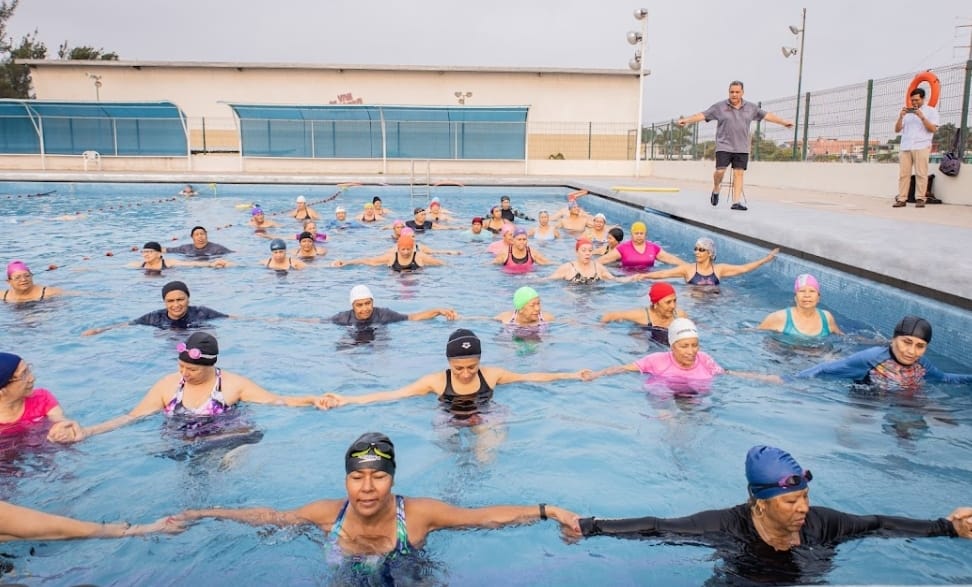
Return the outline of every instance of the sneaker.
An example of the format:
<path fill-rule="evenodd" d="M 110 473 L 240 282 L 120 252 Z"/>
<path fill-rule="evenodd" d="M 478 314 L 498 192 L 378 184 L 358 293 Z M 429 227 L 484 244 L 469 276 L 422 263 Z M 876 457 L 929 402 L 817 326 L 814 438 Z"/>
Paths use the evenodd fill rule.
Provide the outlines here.
<path fill-rule="evenodd" d="M 719 200 L 720 195 L 719 192 L 712 192 L 710 198 L 710 204 L 713 206 L 718 206 Z"/>
<path fill-rule="evenodd" d="M 897 201 L 897 200 L 893 203 L 892 207 L 895 208 L 905 207 L 907 205 L 905 201 Z"/>
<path fill-rule="evenodd" d="M 941 204 L 944 202 L 940 199 L 939 199 L 933 195 L 929 194 L 926 197 L 925 203 L 928 204 Z"/>
<path fill-rule="evenodd" d="M 737 203 L 732 204 L 731 209 L 734 210 L 745 211 L 749 209 L 746 206 L 741 203 L 737 202 Z"/>
<path fill-rule="evenodd" d="M 918 208 L 924 208 L 926 203 L 925 202 L 924 200 L 917 200 L 915 204 L 915 207 Z"/>

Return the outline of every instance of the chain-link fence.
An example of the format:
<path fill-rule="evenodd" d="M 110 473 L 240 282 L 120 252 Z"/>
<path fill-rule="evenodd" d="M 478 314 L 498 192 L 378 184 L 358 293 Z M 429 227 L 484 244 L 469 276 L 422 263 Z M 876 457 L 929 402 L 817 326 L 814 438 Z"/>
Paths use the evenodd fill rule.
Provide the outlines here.
<path fill-rule="evenodd" d="M 909 73 L 832 89 L 805 93 L 800 96 L 798 124 L 792 129 L 765 122 L 757 123 L 753 133 L 752 158 L 758 160 L 800 160 L 857 162 L 897 160 L 899 136 L 894 131 L 894 125 L 900 111 L 905 104 L 906 91 L 914 75 Z M 714 159 L 716 123 L 702 123 L 682 129 L 675 124 L 675 119 L 646 124 L 643 134 L 645 157 L 651 159 Z M 969 88 L 972 66 L 971 62 L 931 69 L 940 81 L 940 93 L 937 109 L 940 115 L 940 127 L 934 138 L 933 157 L 952 150 L 955 135 L 964 120 L 969 127 Z M 760 107 L 784 119 L 793 120 L 797 118 L 797 98 L 793 96 L 759 102 Z M 972 150 L 972 138 L 965 132 L 966 151 Z M 689 117 L 694 111 L 679 114 Z"/>

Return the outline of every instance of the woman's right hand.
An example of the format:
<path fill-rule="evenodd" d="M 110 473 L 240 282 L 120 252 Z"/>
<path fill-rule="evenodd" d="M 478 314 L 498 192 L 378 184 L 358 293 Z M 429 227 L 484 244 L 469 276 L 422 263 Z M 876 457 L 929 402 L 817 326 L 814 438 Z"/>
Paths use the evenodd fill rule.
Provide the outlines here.
<path fill-rule="evenodd" d="M 48 433 L 47 439 L 52 442 L 63 443 L 74 443 L 83 440 L 86 436 L 83 427 L 75 421 L 71 420 L 55 422 Z"/>
<path fill-rule="evenodd" d="M 346 398 L 338 394 L 332 393 L 327 393 L 322 396 L 322 406 L 318 405 L 319 409 L 331 409 L 343 406 L 349 404 Z"/>

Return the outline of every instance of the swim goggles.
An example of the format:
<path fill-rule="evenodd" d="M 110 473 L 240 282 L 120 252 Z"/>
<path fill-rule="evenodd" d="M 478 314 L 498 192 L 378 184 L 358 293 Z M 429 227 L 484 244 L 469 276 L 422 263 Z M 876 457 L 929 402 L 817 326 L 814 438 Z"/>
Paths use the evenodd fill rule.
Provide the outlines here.
<path fill-rule="evenodd" d="M 390 460 L 394 460 L 393 454 L 394 450 L 393 445 L 385 441 L 367 442 L 362 441 L 351 446 L 350 458 L 359 458 L 366 455 L 370 452 L 382 458 Z"/>
<path fill-rule="evenodd" d="M 216 359 L 218 355 L 213 355 L 203 354 L 201 350 L 197 348 L 188 348 L 184 342 L 179 342 L 176 347 L 177 352 L 181 353 L 185 352 L 191 359 L 196 360 L 201 358 L 206 359 Z"/>
<path fill-rule="evenodd" d="M 767 489 L 779 487 L 782 488 L 792 488 L 801 485 L 804 481 L 808 482 L 812 480 L 813 476 L 810 470 L 804 470 L 801 475 L 796 475 L 796 474 L 785 477 L 775 483 L 765 484 L 750 484 L 749 487 L 753 493 Z"/>

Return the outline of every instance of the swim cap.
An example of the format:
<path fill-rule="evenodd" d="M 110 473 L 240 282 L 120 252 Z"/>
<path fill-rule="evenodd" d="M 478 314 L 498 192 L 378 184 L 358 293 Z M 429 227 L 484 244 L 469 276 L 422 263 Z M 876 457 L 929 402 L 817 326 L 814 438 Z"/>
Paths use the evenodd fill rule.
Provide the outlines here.
<path fill-rule="evenodd" d="M 577 239 L 575 245 L 575 251 L 578 251 L 581 246 L 585 244 L 593 246 L 591 240 L 587 238 L 582 237 L 582 238 Z"/>
<path fill-rule="evenodd" d="M 149 241 L 143 245 L 142 250 L 153 250 L 161 253 L 162 249 L 161 245 L 157 242 L 153 241 Z"/>
<path fill-rule="evenodd" d="M 425 208 L 421 207 L 415 207 L 413 211 L 413 215 L 417 215 L 421 213 L 425 212 Z"/>
<path fill-rule="evenodd" d="M 527 236 L 527 231 L 526 229 L 521 227 L 518 227 L 513 230 L 513 236 L 515 237 L 521 235 Z"/>
<path fill-rule="evenodd" d="M 690 320 L 686 318 L 676 318 L 671 323 L 668 330 L 668 335 L 669 345 L 673 345 L 674 343 L 684 339 L 694 338 L 698 339 L 699 335 L 695 324 Z"/>
<path fill-rule="evenodd" d="M 296 202 L 299 203 L 306 203 L 306 199 L 304 195 L 300 195 L 296 198 Z"/>
<path fill-rule="evenodd" d="M 472 218 L 471 224 L 483 224 L 483 218 L 478 216 Z"/>
<path fill-rule="evenodd" d="M 778 448 L 761 445 L 752 447 L 747 454 L 745 464 L 745 470 L 750 495 L 757 499 L 769 499 L 786 493 L 804 490 L 807 486 L 807 480 L 804 476 L 804 470 L 789 453 Z M 789 487 L 779 487 L 778 482 L 791 476 L 796 476 L 800 478 L 800 482 Z"/>
<path fill-rule="evenodd" d="M 415 232 L 411 227 L 406 226 L 405 225 L 400 232 L 400 236 L 412 236 L 416 233 Z"/>
<path fill-rule="evenodd" d="M 25 272 L 30 273 L 30 270 L 26 264 L 22 261 L 18 260 L 14 260 L 7 264 L 7 274 L 8 280 L 14 273 Z"/>
<path fill-rule="evenodd" d="M 504 223 L 501 229 L 501 234 L 511 234 L 511 236 L 514 232 L 514 225 L 510 223 L 506 222 L 507 223 Z"/>
<path fill-rule="evenodd" d="M 0 388 L 5 387 L 13 376 L 17 368 L 22 360 L 20 356 L 10 353 L 0 352 Z"/>
<path fill-rule="evenodd" d="M 365 203 L 363 206 L 365 210 L 369 209 L 373 209 L 374 207 L 372 203 Z"/>
<path fill-rule="evenodd" d="M 396 219 L 392 224 L 393 227 L 398 226 L 405 226 L 405 222 L 404 221 L 400 219 Z"/>
<path fill-rule="evenodd" d="M 316 240 L 316 239 L 315 235 L 309 232 L 305 231 L 299 234 L 297 240 L 301 241 L 305 239 Z"/>
<path fill-rule="evenodd" d="M 430 200 L 429 204 L 439 204 L 440 202 L 439 198 L 438 197 L 434 197 Z"/>
<path fill-rule="evenodd" d="M 510 201 L 510 197 L 507 195 L 503 195 L 500 199 L 501 203 L 503 201 Z"/>
<path fill-rule="evenodd" d="M 282 239 L 276 238 L 271 241 L 270 246 L 270 251 L 282 250 L 286 250 L 286 243 Z"/>
<path fill-rule="evenodd" d="M 446 348 L 446 354 L 447 358 L 453 358 L 476 357 L 481 356 L 481 341 L 471 330 L 465 329 L 457 329 L 449 337 Z"/>
<path fill-rule="evenodd" d="M 710 252 L 712 259 L 716 259 L 716 246 L 713 240 L 709 238 L 705 237 L 701 237 L 696 241 L 695 246 L 702 248 Z"/>
<path fill-rule="evenodd" d="M 337 213 L 346 212 L 345 208 L 341 206 L 337 206 L 335 209 L 335 213 Z"/>
<path fill-rule="evenodd" d="M 207 233 L 207 230 L 202 226 L 197 225 L 192 228 L 190 232 L 190 236 L 192 237 L 197 230 L 201 230 L 205 233 Z"/>
<path fill-rule="evenodd" d="M 932 336 L 932 326 L 926 319 L 910 315 L 903 317 L 895 327 L 893 337 L 902 336 L 912 336 L 923 340 L 927 343 L 930 343 Z"/>
<path fill-rule="evenodd" d="M 385 472 L 391 475 L 395 474 L 396 466 L 393 442 L 386 435 L 376 432 L 370 432 L 362 435 L 350 445 L 345 454 L 345 462 L 346 474 L 363 469 L 371 469 Z"/>
<path fill-rule="evenodd" d="M 594 215 L 592 219 L 600 219 L 606 221 L 606 216 L 602 213 L 598 213 Z"/>
<path fill-rule="evenodd" d="M 171 281 L 162 286 L 162 296 L 163 302 L 167 294 L 173 291 L 181 291 L 185 293 L 188 298 L 190 295 L 189 290 L 187 286 L 184 282 L 180 281 Z"/>
<path fill-rule="evenodd" d="M 794 285 L 794 294 L 801 288 L 809 286 L 819 292 L 820 288 L 818 280 L 812 274 L 801 274 L 797 276 Z"/>
<path fill-rule="evenodd" d="M 631 232 L 635 232 L 638 231 L 643 232 L 647 232 L 647 227 L 645 223 L 641 221 L 635 221 L 631 226 Z"/>
<path fill-rule="evenodd" d="M 675 290 L 673 286 L 667 282 L 662 281 L 653 283 L 649 290 L 648 295 L 652 304 L 656 304 L 661 300 L 675 294 Z"/>
<path fill-rule="evenodd" d="M 520 310 L 529 302 L 533 299 L 537 298 L 540 296 L 532 287 L 525 286 L 516 290 L 513 297 L 513 302 L 515 310 Z"/>
<path fill-rule="evenodd" d="M 355 285 L 350 291 L 349 300 L 352 305 L 355 301 L 366 299 L 374 299 L 374 296 L 369 288 L 364 285 Z"/>
<path fill-rule="evenodd" d="M 216 338 L 209 334 L 204 332 L 196 332 L 191 335 L 184 344 L 184 349 L 179 352 L 179 360 L 188 363 L 198 365 L 210 366 L 216 363 L 219 350 Z M 195 349 L 199 351 L 198 358 L 193 358 L 191 355 Z M 180 344 L 178 348 L 183 348 Z"/>
<path fill-rule="evenodd" d="M 264 214 L 264 212 L 261 208 L 257 207 L 253 207 L 251 211 L 251 215 L 253 216 L 262 215 Z"/>
<path fill-rule="evenodd" d="M 399 249 L 404 248 L 413 248 L 415 243 L 413 235 L 407 234 L 402 234 L 399 238 L 397 242 L 397 246 Z"/>
<path fill-rule="evenodd" d="M 614 238 L 614 239 L 620 243 L 624 239 L 624 234 L 623 230 L 618 227 L 613 227 L 608 230 L 608 234 Z"/>

